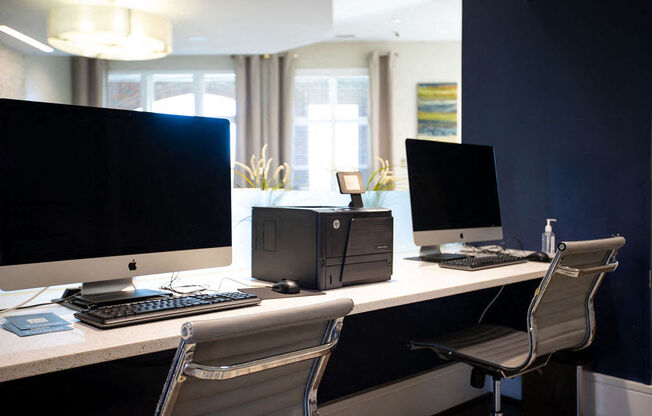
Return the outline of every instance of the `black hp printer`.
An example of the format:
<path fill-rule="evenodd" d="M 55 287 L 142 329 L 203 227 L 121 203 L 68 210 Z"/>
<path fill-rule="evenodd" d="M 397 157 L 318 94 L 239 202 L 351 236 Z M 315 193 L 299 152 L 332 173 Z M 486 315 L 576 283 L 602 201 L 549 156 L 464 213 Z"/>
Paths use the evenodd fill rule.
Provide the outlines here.
<path fill-rule="evenodd" d="M 381 208 L 363 208 L 360 195 L 363 191 L 362 178 L 359 172 L 338 172 L 341 193 L 352 193 L 352 202 L 349 207 L 254 207 L 252 215 L 252 276 L 258 279 L 277 282 L 283 279 L 295 280 L 303 289 L 323 290 L 364 283 L 378 282 L 390 279 L 392 274 L 393 238 L 393 218 L 390 210 Z M 359 187 L 355 187 L 351 174 L 359 177 Z"/>

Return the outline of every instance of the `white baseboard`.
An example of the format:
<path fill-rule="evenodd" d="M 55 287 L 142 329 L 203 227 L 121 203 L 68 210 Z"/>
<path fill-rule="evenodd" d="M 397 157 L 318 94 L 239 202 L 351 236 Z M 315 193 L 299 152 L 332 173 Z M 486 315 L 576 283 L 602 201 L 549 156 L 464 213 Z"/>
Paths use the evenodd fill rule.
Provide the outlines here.
<path fill-rule="evenodd" d="M 589 416 L 610 416 L 614 415 L 631 416 L 648 415 L 652 414 L 652 386 L 627 380 L 588 371 L 584 371 L 582 378 L 582 400 L 583 414 Z"/>
<path fill-rule="evenodd" d="M 469 384 L 471 367 L 466 365 L 457 363 L 422 374 L 333 402 L 327 404 L 319 408 L 320 416 L 429 416 L 466 402 L 491 391 L 491 384 L 487 383 L 483 389 L 476 389 Z"/>
<path fill-rule="evenodd" d="M 490 379 L 483 389 L 475 389 L 469 385 L 471 367 L 457 363 L 394 383 L 393 383 L 327 404 L 319 408 L 320 416 L 429 416 L 466 402 L 491 391 Z M 647 416 L 652 414 L 652 386 L 584 370 L 582 374 L 582 413 L 586 416 Z"/>

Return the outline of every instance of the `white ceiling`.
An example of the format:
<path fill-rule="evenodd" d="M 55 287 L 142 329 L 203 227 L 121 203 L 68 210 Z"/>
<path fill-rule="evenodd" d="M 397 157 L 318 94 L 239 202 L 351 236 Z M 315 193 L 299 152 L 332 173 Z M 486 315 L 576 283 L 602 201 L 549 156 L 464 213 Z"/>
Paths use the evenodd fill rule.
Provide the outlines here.
<path fill-rule="evenodd" d="M 80 4 L 110 4 L 144 10 L 170 19 L 173 25 L 173 55 L 245 54 L 278 52 L 321 41 L 432 41 L 461 39 L 461 0 L 97 0 L 0 0 L 0 25 L 5 24 L 45 43 L 47 15 L 50 10 L 62 6 Z M 35 54 L 42 53 L 0 32 L 0 42 L 24 53 Z"/>

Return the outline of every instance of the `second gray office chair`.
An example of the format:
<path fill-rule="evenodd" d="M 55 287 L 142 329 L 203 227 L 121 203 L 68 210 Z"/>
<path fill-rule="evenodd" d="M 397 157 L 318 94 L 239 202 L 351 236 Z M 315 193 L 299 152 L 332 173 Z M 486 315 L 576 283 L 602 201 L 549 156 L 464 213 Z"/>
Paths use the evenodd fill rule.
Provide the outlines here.
<path fill-rule="evenodd" d="M 442 358 L 464 362 L 492 376 L 494 391 L 493 415 L 501 415 L 500 384 L 502 378 L 512 378 L 532 370 L 545 366 L 553 353 L 565 349 L 578 350 L 586 347 L 592 342 L 595 332 L 595 321 L 593 301 L 596 292 L 606 273 L 615 270 L 618 264 L 615 259 L 616 251 L 626 243 L 622 236 L 604 239 L 561 243 L 548 271 L 533 296 L 527 314 L 527 331 L 522 331 L 500 326 L 479 324 L 452 334 L 433 339 L 411 342 L 411 349 L 430 348 Z"/>
<path fill-rule="evenodd" d="M 182 338 L 156 410 L 156 415 L 194 415 L 255 416 L 259 415 L 294 416 L 317 415 L 317 389 L 330 354 L 338 341 L 343 319 L 353 308 L 353 302 L 349 299 L 339 299 L 314 305 L 303 306 L 249 316 L 196 321 L 184 324 L 182 328 Z"/>

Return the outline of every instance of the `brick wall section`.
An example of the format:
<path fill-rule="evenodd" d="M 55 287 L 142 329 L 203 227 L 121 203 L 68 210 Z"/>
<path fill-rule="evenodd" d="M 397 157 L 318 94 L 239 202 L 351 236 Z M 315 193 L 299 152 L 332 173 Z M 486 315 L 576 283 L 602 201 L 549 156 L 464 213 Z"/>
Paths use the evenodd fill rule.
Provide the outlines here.
<path fill-rule="evenodd" d="M 4 98 L 25 99 L 25 71 L 23 55 L 7 47 L 0 43 L 0 98 Z"/>

